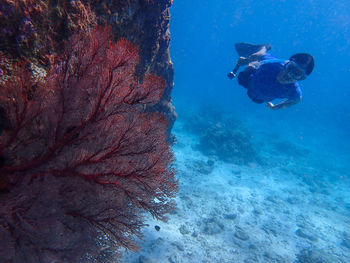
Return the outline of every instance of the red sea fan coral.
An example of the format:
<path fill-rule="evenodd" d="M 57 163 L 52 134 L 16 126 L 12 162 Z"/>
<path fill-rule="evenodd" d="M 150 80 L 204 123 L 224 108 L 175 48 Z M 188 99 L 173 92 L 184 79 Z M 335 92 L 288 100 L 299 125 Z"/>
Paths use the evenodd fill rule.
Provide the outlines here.
<path fill-rule="evenodd" d="M 13 75 L 1 88 L 0 101 L 10 125 L 0 136 L 0 262 L 115 262 L 120 247 L 135 249 L 134 236 L 140 236 L 140 229 L 143 225 L 142 212 L 147 211 L 160 220 L 166 219 L 165 214 L 175 207 L 172 198 L 178 190 L 172 167 L 173 156 L 166 139 L 167 120 L 161 113 L 143 111 L 144 106 L 158 103 L 166 83 L 162 78 L 147 74 L 140 84 L 134 75 L 138 57 L 138 49 L 122 39 L 115 44 L 110 43 L 110 33 L 108 29 L 95 28 L 90 33 L 72 36 L 63 56 L 52 70 L 48 72 L 45 80 L 34 85 L 31 73 L 22 66 L 18 66 Z"/>

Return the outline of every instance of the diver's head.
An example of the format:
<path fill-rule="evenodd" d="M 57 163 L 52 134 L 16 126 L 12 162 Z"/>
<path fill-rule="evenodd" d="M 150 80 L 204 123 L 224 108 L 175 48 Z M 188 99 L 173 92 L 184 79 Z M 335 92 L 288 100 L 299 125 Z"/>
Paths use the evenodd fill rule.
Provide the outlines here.
<path fill-rule="evenodd" d="M 284 65 L 284 70 L 279 74 L 277 78 L 280 83 L 285 84 L 292 83 L 306 79 L 307 76 L 310 75 L 313 70 L 314 66 L 314 60 L 312 56 L 306 53 L 299 53 L 290 57 L 289 61 Z"/>

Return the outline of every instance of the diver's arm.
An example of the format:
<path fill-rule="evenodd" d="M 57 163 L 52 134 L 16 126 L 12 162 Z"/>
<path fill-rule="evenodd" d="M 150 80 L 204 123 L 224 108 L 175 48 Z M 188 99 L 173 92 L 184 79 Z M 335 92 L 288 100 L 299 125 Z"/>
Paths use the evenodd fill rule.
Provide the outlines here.
<path fill-rule="evenodd" d="M 271 109 L 276 110 L 283 108 L 286 108 L 295 104 L 296 104 L 301 101 L 301 96 L 300 98 L 296 100 L 292 100 L 288 99 L 279 103 L 275 105 L 273 103 L 269 102 L 267 102 L 267 106 Z"/>
<path fill-rule="evenodd" d="M 228 78 L 232 79 L 235 77 L 236 77 L 238 71 L 241 66 L 247 65 L 253 62 L 255 62 L 259 61 L 260 57 L 264 56 L 268 50 L 264 45 L 259 51 L 249 56 L 248 58 L 242 57 L 239 58 L 234 69 L 230 72 L 227 74 Z M 250 66 L 254 66 L 253 64 Z"/>
<path fill-rule="evenodd" d="M 232 79 L 236 77 L 238 71 L 241 66 L 249 65 L 250 63 L 259 61 L 260 57 L 264 56 L 269 49 L 271 49 L 271 46 L 268 46 L 264 45 L 259 51 L 249 56 L 248 58 L 244 57 L 240 57 L 237 62 L 235 67 L 232 71 L 227 74 L 228 78 Z M 254 66 L 253 64 L 252 66 Z"/>

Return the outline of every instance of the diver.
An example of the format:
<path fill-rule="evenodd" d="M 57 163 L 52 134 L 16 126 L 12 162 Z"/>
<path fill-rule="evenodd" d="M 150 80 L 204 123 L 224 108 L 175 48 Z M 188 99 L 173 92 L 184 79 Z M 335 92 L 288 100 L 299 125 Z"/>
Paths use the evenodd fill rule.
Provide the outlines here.
<path fill-rule="evenodd" d="M 299 53 L 292 56 L 287 60 L 278 59 L 267 52 L 272 48 L 270 44 L 256 45 L 245 43 L 236 43 L 235 47 L 240 57 L 234 69 L 227 76 L 231 79 L 235 78 L 238 71 L 241 66 L 247 66 L 238 76 L 238 83 L 247 89 L 247 93 L 250 99 L 256 103 L 267 103 L 267 106 L 272 109 L 281 109 L 298 103 L 302 97 L 302 93 L 298 82 L 307 78 L 313 70 L 314 66 L 314 60 L 312 56 L 306 53 Z M 282 99 L 282 101 L 276 104 L 271 103 L 276 99 Z"/>

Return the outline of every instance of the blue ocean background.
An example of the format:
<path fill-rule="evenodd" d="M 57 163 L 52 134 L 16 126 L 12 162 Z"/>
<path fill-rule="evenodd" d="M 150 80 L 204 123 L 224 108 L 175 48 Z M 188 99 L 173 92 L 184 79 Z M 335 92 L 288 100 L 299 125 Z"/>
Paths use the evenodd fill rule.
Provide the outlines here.
<path fill-rule="evenodd" d="M 177 199 L 178 207 L 165 224 L 150 218 L 138 253 L 126 255 L 125 262 L 145 263 L 150 262 L 193 263 L 197 262 L 250 263 L 349 263 L 350 259 L 350 34 L 350 2 L 325 0 L 267 0 L 261 1 L 247 0 L 235 1 L 231 0 L 201 1 L 174 0 L 171 10 L 171 57 L 175 71 L 174 87 L 172 96 L 178 117 L 172 130 L 178 141 L 173 147 L 176 159 L 175 164 L 180 187 Z M 296 53 L 306 52 L 314 55 L 315 65 L 313 73 L 301 83 L 303 98 L 301 102 L 288 108 L 275 111 L 262 104 L 255 104 L 248 97 L 244 88 L 238 85 L 237 79 L 231 80 L 226 75 L 233 69 L 238 58 L 234 45 L 237 41 L 255 44 L 271 43 L 272 47 L 271 54 L 278 58 L 285 59 Z"/>
<path fill-rule="evenodd" d="M 350 49 L 350 2 L 325 0 L 281 1 L 272 0 L 256 1 L 252 0 L 232 1 L 225 0 L 211 1 L 195 1 L 175 0 L 171 12 L 171 55 L 175 69 L 175 87 L 173 91 L 174 103 L 180 113 L 189 106 L 208 105 L 220 105 L 224 110 L 235 114 L 240 118 L 254 120 L 256 127 L 274 131 L 296 142 L 303 138 L 302 144 L 312 147 L 322 147 L 322 151 L 327 151 L 332 162 L 341 161 L 345 164 L 350 163 Z M 279 58 L 288 58 L 295 53 L 304 52 L 312 54 L 315 59 L 315 69 L 311 76 L 301 83 L 303 94 L 303 101 L 296 106 L 280 111 L 272 111 L 261 105 L 255 104 L 247 97 L 245 89 L 239 86 L 236 79 L 231 81 L 226 77 L 226 73 L 232 70 L 238 57 L 234 48 L 235 42 L 262 43 L 269 43 L 273 46 L 271 53 Z"/>

